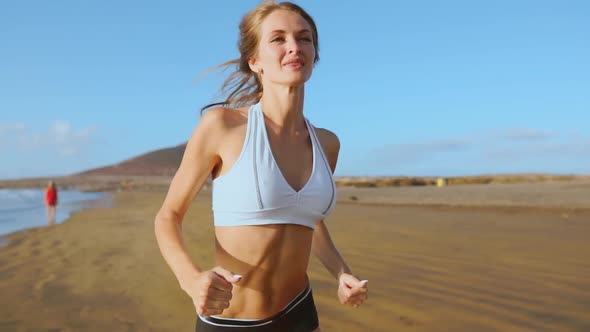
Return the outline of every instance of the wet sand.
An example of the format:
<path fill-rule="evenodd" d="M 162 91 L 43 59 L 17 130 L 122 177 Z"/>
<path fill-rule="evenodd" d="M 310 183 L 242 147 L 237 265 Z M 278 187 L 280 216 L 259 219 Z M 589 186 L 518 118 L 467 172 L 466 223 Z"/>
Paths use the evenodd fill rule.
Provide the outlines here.
<path fill-rule="evenodd" d="M 357 310 L 340 305 L 336 297 L 336 282 L 316 259 L 312 259 L 309 271 L 323 331 L 590 331 L 590 241 L 590 183 L 554 184 L 478 186 L 438 188 L 418 188 L 340 189 L 337 209 L 327 222 L 334 241 L 357 275 L 369 281 L 370 299 Z M 0 331 L 194 331 L 195 316 L 191 301 L 180 289 L 158 251 L 153 231 L 153 218 L 164 196 L 163 192 L 127 192 L 114 194 L 113 208 L 85 210 L 75 213 L 68 222 L 50 227 L 23 231 L 9 236 L 10 244 L 0 250 Z M 209 194 L 203 192 L 186 215 L 185 238 L 191 254 L 204 268 L 212 265 L 213 237 Z"/>

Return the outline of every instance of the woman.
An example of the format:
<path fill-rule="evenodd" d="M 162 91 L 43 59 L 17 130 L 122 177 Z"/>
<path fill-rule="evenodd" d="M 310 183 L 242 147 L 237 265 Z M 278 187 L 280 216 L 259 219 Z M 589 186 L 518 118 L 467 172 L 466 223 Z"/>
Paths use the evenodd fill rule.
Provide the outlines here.
<path fill-rule="evenodd" d="M 311 126 L 303 114 L 304 86 L 318 60 L 318 37 L 314 21 L 303 9 L 292 3 L 264 2 L 247 14 L 240 24 L 240 58 L 225 64 L 237 64 L 238 70 L 225 81 L 224 87 L 234 84 L 235 88 L 221 107 L 212 108 L 204 114 L 188 142 L 183 159 L 155 221 L 155 232 L 162 255 L 178 279 L 180 286 L 192 299 L 198 316 L 197 331 L 321 331 L 306 271 L 311 252 L 315 254 L 339 283 L 337 295 L 341 303 L 357 307 L 367 298 L 367 280 L 361 281 L 355 277 L 333 244 L 323 219 L 334 209 L 336 190 L 332 174 L 336 166 L 340 142 L 333 132 Z M 215 268 L 208 270 L 194 263 L 188 255 L 182 240 L 181 225 L 184 215 L 192 200 L 210 175 L 213 179 L 213 212 L 216 241 Z"/>
<path fill-rule="evenodd" d="M 55 222 L 56 207 L 58 200 L 58 195 L 56 186 L 54 181 L 49 181 L 48 185 L 45 191 L 45 203 L 47 211 L 47 219 L 48 225 L 53 225 Z"/>

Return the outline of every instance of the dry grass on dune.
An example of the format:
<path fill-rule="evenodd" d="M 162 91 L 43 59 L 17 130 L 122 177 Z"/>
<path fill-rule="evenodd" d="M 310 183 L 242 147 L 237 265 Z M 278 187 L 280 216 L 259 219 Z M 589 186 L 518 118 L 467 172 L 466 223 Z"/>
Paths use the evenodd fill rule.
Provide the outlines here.
<path fill-rule="evenodd" d="M 536 183 L 563 181 L 590 181 L 590 176 L 574 175 L 529 174 L 508 174 L 504 175 L 490 175 L 472 176 L 450 177 L 444 178 L 449 186 L 461 185 L 494 184 Z M 339 187 L 371 188 L 394 187 L 431 186 L 436 186 L 438 177 L 417 177 L 399 176 L 397 177 L 337 177 L 336 182 Z"/>
<path fill-rule="evenodd" d="M 439 188 L 431 187 L 395 187 L 373 188 L 339 188 L 338 197 L 341 202 L 353 202 L 366 204 L 389 205 L 434 206 L 494 207 L 500 208 L 521 207 L 533 207 L 539 209 L 560 209 L 564 211 L 579 209 L 590 209 L 590 181 L 532 183 L 506 184 L 471 185 L 467 186 L 452 186 Z"/>
<path fill-rule="evenodd" d="M 60 189 L 73 189 L 85 191 L 165 191 L 172 179 L 171 175 L 150 176 L 111 174 L 97 174 L 93 173 L 50 178 L 30 178 L 11 180 L 0 180 L 0 189 L 19 188 L 44 188 L 49 180 L 56 180 Z M 590 182 L 590 176 L 574 175 L 528 174 L 513 174 L 511 175 L 491 175 L 456 177 L 444 178 L 449 186 L 468 185 L 500 184 L 535 183 L 568 182 Z M 336 183 L 338 187 L 369 188 L 408 187 L 435 186 L 437 182 L 437 177 L 415 177 L 400 176 L 396 177 L 336 177 Z M 205 187 L 209 188 L 210 182 L 206 182 Z"/>

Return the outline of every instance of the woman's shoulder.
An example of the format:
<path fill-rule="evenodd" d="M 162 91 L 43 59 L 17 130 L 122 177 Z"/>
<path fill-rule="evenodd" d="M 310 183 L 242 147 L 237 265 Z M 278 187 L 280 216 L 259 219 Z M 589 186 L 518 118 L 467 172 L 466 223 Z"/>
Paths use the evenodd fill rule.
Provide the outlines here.
<path fill-rule="evenodd" d="M 248 112 L 249 107 L 234 108 L 224 107 L 215 107 L 208 110 L 201 118 L 200 122 L 202 122 L 207 126 L 228 127 L 232 127 L 236 124 L 242 123 L 247 120 Z"/>
<path fill-rule="evenodd" d="M 314 127 L 315 131 L 316 134 L 321 143 L 324 150 L 339 150 L 340 146 L 340 142 L 338 136 L 332 131 L 328 129 L 324 128 L 322 128 Z"/>
<path fill-rule="evenodd" d="M 340 148 L 340 141 L 337 135 L 333 132 L 327 129 L 323 128 L 318 128 L 314 127 L 316 134 L 324 152 L 333 171 L 335 170 Z"/>
<path fill-rule="evenodd" d="M 186 151 L 189 151 L 188 155 L 197 156 L 215 156 L 228 144 L 233 144 L 234 139 L 241 131 L 245 130 L 247 119 L 247 109 L 239 108 L 215 107 L 207 110 L 201 117 L 194 129 L 187 143 Z"/>
<path fill-rule="evenodd" d="M 209 137 L 222 136 L 228 134 L 228 132 L 232 131 L 246 124 L 248 115 L 248 107 L 237 108 L 219 107 L 215 107 L 208 110 L 201 117 L 196 127 L 196 130 L 205 134 Z"/>

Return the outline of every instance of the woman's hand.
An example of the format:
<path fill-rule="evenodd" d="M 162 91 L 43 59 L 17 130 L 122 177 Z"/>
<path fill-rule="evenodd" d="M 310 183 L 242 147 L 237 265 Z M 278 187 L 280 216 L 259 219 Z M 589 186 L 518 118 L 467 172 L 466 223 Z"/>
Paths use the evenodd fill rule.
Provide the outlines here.
<path fill-rule="evenodd" d="M 190 285 L 184 288 L 185 292 L 192 298 L 197 314 L 202 316 L 219 315 L 229 306 L 232 295 L 233 284 L 239 282 L 243 278 L 239 275 L 235 275 L 219 266 L 210 270 L 200 273 L 197 278 L 190 283 Z"/>
<path fill-rule="evenodd" d="M 354 275 L 344 273 L 340 276 L 339 280 L 338 297 L 341 304 L 346 304 L 351 305 L 356 308 L 365 301 L 368 297 L 368 280 L 359 281 Z"/>

